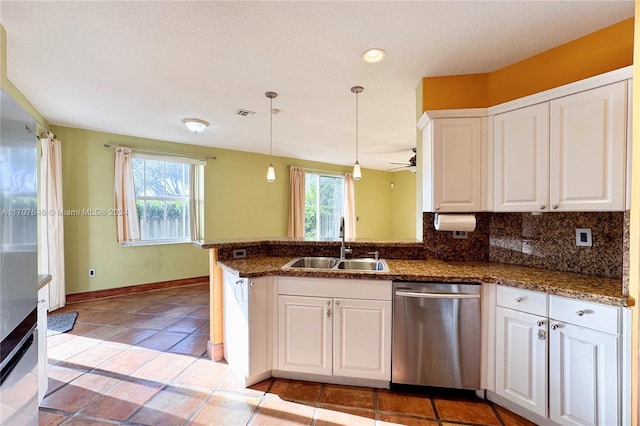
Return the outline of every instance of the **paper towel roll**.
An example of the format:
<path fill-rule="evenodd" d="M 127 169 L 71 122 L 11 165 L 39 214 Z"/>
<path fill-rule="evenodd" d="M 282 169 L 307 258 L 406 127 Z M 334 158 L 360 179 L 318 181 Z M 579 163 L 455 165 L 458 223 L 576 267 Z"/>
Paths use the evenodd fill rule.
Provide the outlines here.
<path fill-rule="evenodd" d="M 436 213 L 434 221 L 434 226 L 437 231 L 465 231 L 470 232 L 475 230 L 476 224 L 476 219 L 474 215 L 470 214 L 442 214 Z"/>

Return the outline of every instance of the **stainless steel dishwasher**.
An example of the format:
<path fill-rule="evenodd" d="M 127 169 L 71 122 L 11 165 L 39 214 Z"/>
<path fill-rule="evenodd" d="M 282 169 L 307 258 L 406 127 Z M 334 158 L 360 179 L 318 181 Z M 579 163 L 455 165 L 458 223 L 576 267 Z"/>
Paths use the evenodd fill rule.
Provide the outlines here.
<path fill-rule="evenodd" d="M 481 326 L 480 309 L 480 285 L 464 283 L 406 282 L 393 282 L 393 328 L 392 383 L 397 384 L 418 385 L 462 389 L 480 389 L 480 360 L 481 356 L 480 341 Z"/>

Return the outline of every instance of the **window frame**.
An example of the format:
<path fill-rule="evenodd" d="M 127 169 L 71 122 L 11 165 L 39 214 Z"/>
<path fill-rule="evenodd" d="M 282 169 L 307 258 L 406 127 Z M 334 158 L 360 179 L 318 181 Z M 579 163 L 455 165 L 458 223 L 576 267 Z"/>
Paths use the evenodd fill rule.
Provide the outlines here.
<path fill-rule="evenodd" d="M 140 153 L 132 152 L 133 159 L 140 159 L 145 161 L 143 192 L 146 192 L 147 185 L 146 172 L 146 161 L 157 161 L 165 163 L 184 164 L 188 165 L 186 176 L 188 187 L 188 196 L 159 196 L 135 195 L 136 201 L 136 215 L 138 215 L 137 205 L 138 201 L 143 201 L 143 206 L 146 206 L 145 201 L 151 201 L 156 200 L 164 202 L 164 217 L 166 222 L 167 210 L 167 206 L 166 202 L 177 201 L 184 201 L 187 208 L 183 212 L 183 219 L 187 229 L 188 236 L 184 238 L 171 238 L 143 239 L 143 226 L 140 222 L 140 241 L 123 243 L 123 246 L 140 246 L 163 245 L 192 243 L 192 239 L 190 225 L 190 217 L 191 213 L 190 208 L 191 200 L 193 195 L 191 188 L 191 172 L 190 168 L 205 163 L 201 161 L 187 158 L 155 154 Z M 166 178 L 166 164 L 164 172 Z M 136 183 L 134 174 L 134 187 Z"/>

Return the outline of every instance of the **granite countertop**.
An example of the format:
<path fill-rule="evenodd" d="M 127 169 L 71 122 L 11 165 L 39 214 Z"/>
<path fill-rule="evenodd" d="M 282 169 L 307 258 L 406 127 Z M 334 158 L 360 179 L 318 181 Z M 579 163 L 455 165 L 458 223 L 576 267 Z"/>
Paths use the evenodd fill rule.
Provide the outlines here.
<path fill-rule="evenodd" d="M 629 307 L 629 298 L 622 294 L 621 279 L 594 276 L 536 268 L 485 262 L 452 262 L 436 260 L 410 260 L 386 259 L 390 272 L 375 272 L 332 270 L 307 270 L 303 269 L 281 270 L 282 266 L 291 261 L 292 257 L 257 257 L 253 258 L 219 261 L 220 265 L 237 272 L 244 278 L 273 275 L 343 278 L 358 278 L 413 281 L 473 282 L 492 283 L 532 290 L 615 306 Z"/>
<path fill-rule="evenodd" d="M 50 283 L 52 279 L 51 275 L 45 274 L 39 274 L 38 277 L 38 290 L 42 289 L 45 286 Z"/>

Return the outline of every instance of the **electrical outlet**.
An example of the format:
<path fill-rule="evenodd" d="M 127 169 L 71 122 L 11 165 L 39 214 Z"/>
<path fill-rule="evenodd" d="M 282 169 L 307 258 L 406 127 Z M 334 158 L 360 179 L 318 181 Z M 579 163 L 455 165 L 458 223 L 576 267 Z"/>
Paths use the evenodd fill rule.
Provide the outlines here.
<path fill-rule="evenodd" d="M 468 232 L 466 231 L 453 231 L 453 238 L 456 239 L 468 239 Z"/>
<path fill-rule="evenodd" d="M 246 254 L 246 249 L 234 249 L 233 252 L 233 258 L 236 259 L 242 259 L 247 257 Z"/>
<path fill-rule="evenodd" d="M 592 247 L 592 236 L 591 229 L 587 228 L 578 228 L 575 230 L 576 236 L 576 246 Z"/>
<path fill-rule="evenodd" d="M 88 270 L 88 276 L 92 278 L 93 276 L 94 278 L 96 274 L 96 270 L 92 268 Z"/>

